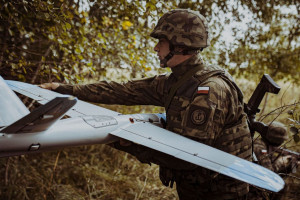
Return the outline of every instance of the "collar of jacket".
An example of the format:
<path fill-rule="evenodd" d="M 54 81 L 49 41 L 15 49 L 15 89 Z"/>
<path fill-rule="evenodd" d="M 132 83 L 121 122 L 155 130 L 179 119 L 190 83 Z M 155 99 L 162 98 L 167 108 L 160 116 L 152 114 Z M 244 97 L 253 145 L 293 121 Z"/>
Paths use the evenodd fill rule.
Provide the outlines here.
<path fill-rule="evenodd" d="M 200 55 L 201 54 L 196 54 L 191 57 L 183 62 L 171 68 L 173 75 L 178 79 L 180 78 L 188 71 L 193 67 L 198 66 L 201 64 L 203 64 L 203 61 Z"/>

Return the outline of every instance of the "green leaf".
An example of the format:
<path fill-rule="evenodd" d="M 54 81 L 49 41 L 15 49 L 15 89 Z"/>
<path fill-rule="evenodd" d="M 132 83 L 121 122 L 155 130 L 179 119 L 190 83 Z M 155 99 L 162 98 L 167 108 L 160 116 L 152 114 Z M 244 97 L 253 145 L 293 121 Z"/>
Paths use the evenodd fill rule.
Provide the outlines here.
<path fill-rule="evenodd" d="M 75 53 L 80 54 L 81 52 L 82 51 L 78 48 L 76 48 L 75 51 Z"/>
<path fill-rule="evenodd" d="M 88 65 L 86 66 L 91 67 L 93 64 L 93 62 L 90 62 L 86 64 Z"/>
<path fill-rule="evenodd" d="M 67 30 L 70 30 L 72 26 L 70 25 L 72 24 L 66 23 L 66 26 Z"/>

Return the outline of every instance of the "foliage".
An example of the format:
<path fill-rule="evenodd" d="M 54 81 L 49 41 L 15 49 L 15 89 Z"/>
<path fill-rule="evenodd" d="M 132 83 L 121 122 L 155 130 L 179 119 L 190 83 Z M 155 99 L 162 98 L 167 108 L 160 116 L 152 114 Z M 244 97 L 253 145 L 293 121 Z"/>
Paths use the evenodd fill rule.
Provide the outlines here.
<path fill-rule="evenodd" d="M 277 80 L 284 78 L 288 80 L 299 81 L 299 23 L 296 10 L 299 6 L 299 1 L 281 1 L 259 2 L 239 1 L 235 2 L 219 0 L 201 1 L 170 1 L 163 3 L 155 0 L 147 1 L 128 0 L 116 1 L 89 1 L 89 9 L 83 10 L 80 6 L 83 1 L 42 1 L 38 0 L 30 1 L 13 1 L 1 0 L 0 27 L 1 40 L 0 63 L 1 75 L 8 78 L 21 80 L 36 83 L 54 81 L 67 82 L 78 82 L 88 78 L 93 79 L 124 79 L 150 76 L 156 72 L 162 72 L 162 69 L 156 68 L 157 64 L 153 50 L 154 42 L 149 36 L 152 26 L 165 11 L 177 7 L 198 10 L 209 20 L 211 40 L 211 47 L 202 53 L 208 62 L 216 63 L 228 69 L 235 75 L 253 78 L 255 72 L 259 74 L 269 73 Z M 233 42 L 229 43 L 223 33 L 225 25 L 230 26 L 229 30 L 234 38 Z M 247 25 L 247 29 L 227 25 L 233 21 L 239 25 Z M 120 75 L 113 78 L 106 76 L 111 71 L 116 71 Z"/>
<path fill-rule="evenodd" d="M 33 1 L 7 1 L 1 0 L 1 42 L 2 46 L 1 51 L 1 74 L 5 77 L 13 76 L 20 80 L 33 82 L 39 82 L 42 80 L 51 80 L 53 76 L 60 80 L 62 76 L 71 77 L 72 72 L 80 62 L 78 55 L 75 54 L 75 48 L 72 52 L 73 44 L 76 48 L 79 44 L 75 45 L 81 35 L 77 33 L 76 21 L 81 20 L 76 5 L 69 2 Z M 74 56 L 74 59 L 71 59 L 65 54 Z M 72 22 L 74 28 L 70 31 Z M 64 64 L 65 68 L 61 68 Z"/>
<path fill-rule="evenodd" d="M 276 80 L 290 80 L 299 83 L 300 71 L 300 63 L 299 56 L 300 52 L 299 39 L 299 21 L 298 17 L 300 4 L 299 1 L 272 1 L 256 1 L 253 3 L 249 3 L 249 1 L 236 2 L 236 7 L 242 6 L 245 10 L 244 12 L 251 10 L 251 20 L 247 22 L 247 29 L 243 35 L 239 35 L 235 33 L 236 44 L 230 46 L 221 51 L 224 54 L 228 55 L 229 61 L 233 67 L 230 68 L 230 72 L 239 75 L 243 75 L 247 78 L 253 78 L 253 74 L 259 74 L 260 77 L 263 73 L 268 73 Z M 219 64 L 222 65 L 224 61 L 219 60 Z M 247 20 L 248 15 L 243 20 Z"/>
<path fill-rule="evenodd" d="M 146 7 L 142 6 L 140 1 L 134 1 L 130 3 L 125 3 L 128 1 L 100 1 L 93 4 L 89 11 L 79 11 L 79 4 L 72 1 L 22 1 L 16 2 L 2 0 L 0 20 L 1 42 L 3 46 L 1 50 L 1 74 L 5 77 L 26 81 L 34 82 L 48 82 L 53 80 L 69 82 L 78 82 L 84 78 L 98 78 L 105 75 L 109 68 L 118 68 L 130 71 L 131 77 L 137 77 L 143 72 L 150 71 L 154 65 L 152 61 L 154 56 L 149 44 L 150 20 L 148 16 L 157 7 L 151 2 L 147 3 Z"/>

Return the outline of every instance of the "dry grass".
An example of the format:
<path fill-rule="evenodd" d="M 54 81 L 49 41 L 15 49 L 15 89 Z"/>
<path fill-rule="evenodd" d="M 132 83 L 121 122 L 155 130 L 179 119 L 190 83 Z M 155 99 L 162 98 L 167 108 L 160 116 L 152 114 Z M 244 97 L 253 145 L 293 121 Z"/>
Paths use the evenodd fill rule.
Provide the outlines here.
<path fill-rule="evenodd" d="M 122 199 L 176 199 L 176 191 L 162 186 L 158 179 L 158 166 L 151 166 L 139 163 L 135 158 L 125 153 L 113 149 L 106 145 L 95 145 L 74 148 L 69 148 L 59 152 L 49 152 L 41 154 L 23 156 L 7 158 L 2 158 L 0 162 L 2 166 L 0 171 L 3 178 L 0 180 L 0 195 L 1 199 L 103 199 L 107 200 Z"/>

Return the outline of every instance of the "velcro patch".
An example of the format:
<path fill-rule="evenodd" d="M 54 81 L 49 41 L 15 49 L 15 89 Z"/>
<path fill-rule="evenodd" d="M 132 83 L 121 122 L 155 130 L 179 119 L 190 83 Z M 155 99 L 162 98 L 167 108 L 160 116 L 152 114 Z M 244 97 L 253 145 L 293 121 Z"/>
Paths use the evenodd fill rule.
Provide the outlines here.
<path fill-rule="evenodd" d="M 189 120 L 187 120 L 187 126 L 191 128 L 195 128 L 203 130 L 206 130 L 208 121 L 210 117 L 211 111 L 212 111 L 211 108 L 209 108 L 202 106 L 191 105 L 191 106 L 189 109 L 189 115 L 188 113 Z"/>
<path fill-rule="evenodd" d="M 203 87 L 199 86 L 198 85 L 197 94 L 208 94 L 210 89 L 208 86 Z"/>
<path fill-rule="evenodd" d="M 195 109 L 191 115 L 191 119 L 194 124 L 199 125 L 203 124 L 206 120 L 207 117 L 205 112 L 203 110 L 199 109 L 196 110 Z"/>

